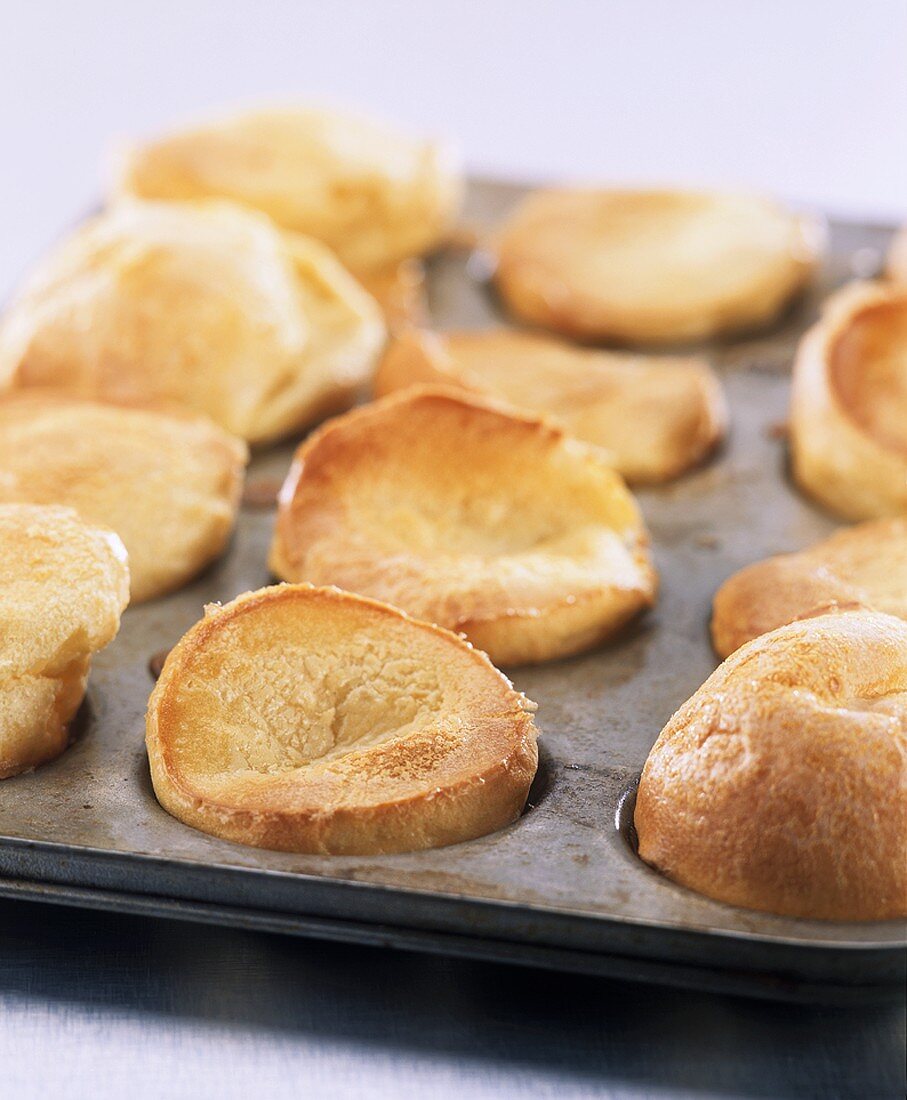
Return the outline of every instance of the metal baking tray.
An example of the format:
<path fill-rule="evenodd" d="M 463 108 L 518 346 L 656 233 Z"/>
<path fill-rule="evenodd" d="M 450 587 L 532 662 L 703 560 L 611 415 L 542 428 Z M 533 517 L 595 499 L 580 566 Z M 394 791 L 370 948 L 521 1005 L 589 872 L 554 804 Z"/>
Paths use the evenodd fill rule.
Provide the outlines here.
<path fill-rule="evenodd" d="M 900 922 L 849 924 L 781 918 L 719 904 L 673 884 L 643 864 L 634 853 L 630 826 L 634 786 L 651 745 L 672 713 L 717 666 L 706 634 L 711 597 L 722 580 L 741 566 L 764 556 L 805 546 L 832 530 L 835 523 L 801 498 L 788 483 L 780 428 L 786 415 L 791 361 L 797 339 L 832 286 L 876 269 L 891 231 L 883 226 L 831 224 L 831 250 L 818 287 L 767 334 L 705 348 L 724 380 L 732 414 L 729 441 L 710 464 L 674 483 L 638 493 L 653 539 L 663 587 L 657 607 L 612 644 L 582 657 L 511 673 L 516 685 L 539 704 L 541 764 L 526 812 L 517 823 L 491 836 L 447 848 L 386 857 L 327 857 L 268 852 L 217 840 L 181 824 L 157 806 L 150 783 L 143 741 L 145 704 L 152 685 L 148 658 L 173 644 L 201 615 L 203 605 L 270 583 L 266 560 L 274 510 L 244 508 L 230 552 L 191 586 L 168 598 L 126 611 L 118 639 L 96 659 L 74 743 L 58 761 L 0 784 L 0 894 L 256 927 L 331 939 L 391 945 L 780 998 L 847 1000 L 896 996 L 905 971 L 905 928 Z M 431 262 L 429 296 L 434 323 L 441 328 L 494 324 L 502 319 L 473 255 L 451 252 Z M 467 221 L 494 224 L 525 188 L 476 180 L 470 188 Z M 283 476 L 293 449 L 289 444 L 254 456 L 249 482 Z"/>

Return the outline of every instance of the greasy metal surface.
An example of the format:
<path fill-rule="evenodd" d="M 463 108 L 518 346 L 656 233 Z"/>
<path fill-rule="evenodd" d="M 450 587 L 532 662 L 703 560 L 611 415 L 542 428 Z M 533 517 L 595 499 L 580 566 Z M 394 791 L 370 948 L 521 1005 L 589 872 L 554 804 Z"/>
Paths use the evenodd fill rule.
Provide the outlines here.
<path fill-rule="evenodd" d="M 50 884 L 77 903 L 94 891 L 100 900 L 134 895 L 182 900 L 213 919 L 241 912 L 248 923 L 273 921 L 322 935 L 377 924 L 397 932 L 400 943 L 427 934 L 439 950 L 454 937 L 500 944 L 500 955 L 550 949 L 600 959 L 612 954 L 693 969 L 709 967 L 778 974 L 794 981 L 879 985 L 895 980 L 903 965 L 904 928 L 896 922 L 853 924 L 801 921 L 750 912 L 708 901 L 663 879 L 639 862 L 618 825 L 619 809 L 663 723 L 716 666 L 706 631 L 711 596 L 720 582 L 740 566 L 765 555 L 804 546 L 832 530 L 835 523 L 799 497 L 786 481 L 784 447 L 772 430 L 785 418 L 790 364 L 796 339 L 832 285 L 872 270 L 890 234 L 886 228 L 833 225 L 832 254 L 817 290 L 771 333 L 708 348 L 726 386 L 733 420 L 728 444 L 707 467 L 667 487 L 640 492 L 663 581 L 658 608 L 613 645 L 577 659 L 511 673 L 516 685 L 538 703 L 543 765 L 531 808 L 517 824 L 495 835 L 446 849 L 386 857 L 318 857 L 266 852 L 216 840 L 183 826 L 158 807 L 151 790 L 143 745 L 144 709 L 151 686 L 148 658 L 177 639 L 200 616 L 203 604 L 269 583 L 266 557 L 274 511 L 247 507 L 228 555 L 195 583 L 172 597 L 126 611 L 120 635 L 93 666 L 85 718 L 76 743 L 56 762 L 0 785 L 0 893 L 28 889 L 23 882 Z M 430 301 L 438 327 L 477 326 L 499 321 L 492 296 L 471 276 L 466 256 L 451 255 L 434 263 Z M 498 184 L 475 184 L 471 195 L 472 219 L 492 223 L 520 191 Z M 249 475 L 252 481 L 284 472 L 293 448 L 286 446 L 256 456 Z"/>

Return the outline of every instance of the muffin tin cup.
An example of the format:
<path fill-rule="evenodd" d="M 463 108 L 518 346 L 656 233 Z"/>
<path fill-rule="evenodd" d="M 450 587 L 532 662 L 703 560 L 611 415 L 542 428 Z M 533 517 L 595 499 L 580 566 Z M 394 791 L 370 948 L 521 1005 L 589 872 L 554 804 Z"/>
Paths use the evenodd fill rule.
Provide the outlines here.
<path fill-rule="evenodd" d="M 631 825 L 635 785 L 650 747 L 673 711 L 697 689 L 718 663 L 710 647 L 707 626 L 712 595 L 724 579 L 749 561 L 812 544 L 838 525 L 797 493 L 786 480 L 784 432 L 793 349 L 824 295 L 853 274 L 852 263 L 883 251 L 892 231 L 884 227 L 832 224 L 831 247 L 818 286 L 767 333 L 706 347 L 726 387 L 732 421 L 728 442 L 709 464 L 670 485 L 637 493 L 651 532 L 663 588 L 657 606 L 609 645 L 572 660 L 508 671 L 516 686 L 539 704 L 540 770 L 523 817 L 497 834 L 451 847 L 393 856 L 306 856 L 247 848 L 202 834 L 171 818 L 153 798 L 144 746 L 144 712 L 153 683 L 148 660 L 173 644 L 202 614 L 203 605 L 270 583 L 266 557 L 274 521 L 271 487 L 289 465 L 292 443 L 254 454 L 247 496 L 233 543 L 223 558 L 181 593 L 127 610 L 118 639 L 96 659 L 72 746 L 55 762 L 0 784 L 0 893 L 64 903 L 150 913 L 388 946 L 397 946 L 778 998 L 825 1000 L 869 1000 L 899 996 L 907 955 L 903 922 L 839 923 L 790 919 L 727 906 L 690 892 L 658 875 L 635 856 Z M 478 327 L 506 320 L 466 254 L 452 252 L 431 262 L 429 301 L 437 328 Z M 476 180 L 470 187 L 467 221 L 491 226 L 526 189 Z"/>

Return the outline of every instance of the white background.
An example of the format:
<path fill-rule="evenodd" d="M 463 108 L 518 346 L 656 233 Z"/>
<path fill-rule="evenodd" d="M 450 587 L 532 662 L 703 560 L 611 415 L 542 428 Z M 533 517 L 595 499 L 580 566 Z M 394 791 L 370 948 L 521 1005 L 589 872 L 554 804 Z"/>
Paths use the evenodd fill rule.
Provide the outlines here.
<path fill-rule="evenodd" d="M 470 168 L 516 177 L 734 184 L 763 188 L 840 213 L 879 219 L 907 217 L 907 0 L 557 0 L 545 4 L 531 0 L 358 0 L 246 0 L 163 0 L 139 5 L 128 0 L 31 1 L 6 5 L 0 33 L 0 292 L 7 291 L 37 252 L 99 195 L 104 155 L 115 137 L 148 134 L 221 104 L 298 97 L 365 105 L 416 129 L 452 135 Z"/>

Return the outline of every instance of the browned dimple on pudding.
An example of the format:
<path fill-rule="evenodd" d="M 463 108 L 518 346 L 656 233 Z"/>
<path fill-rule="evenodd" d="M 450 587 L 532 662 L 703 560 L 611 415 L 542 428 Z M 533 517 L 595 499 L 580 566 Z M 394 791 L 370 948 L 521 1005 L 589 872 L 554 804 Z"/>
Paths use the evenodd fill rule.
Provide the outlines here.
<path fill-rule="evenodd" d="M 852 283 L 833 294 L 824 305 L 820 319 L 801 339 L 794 364 L 791 407 L 791 473 L 799 486 L 826 507 L 849 521 L 907 515 L 907 286 L 868 280 Z"/>
<path fill-rule="evenodd" d="M 205 617 L 175 645 L 148 704 L 147 743 L 154 790 L 163 807 L 188 825 L 227 839 L 273 849 L 332 854 L 362 854 L 417 850 L 472 839 L 514 822 L 522 810 L 537 766 L 536 732 L 531 717 L 534 708 L 481 654 L 455 635 L 410 618 L 392 607 L 331 588 L 279 585 L 243 595 L 225 606 L 208 606 Z"/>
<path fill-rule="evenodd" d="M 871 305 L 855 316 L 832 349 L 831 373 L 834 386 L 855 421 L 870 435 L 886 446 L 907 454 L 907 297 Z"/>

